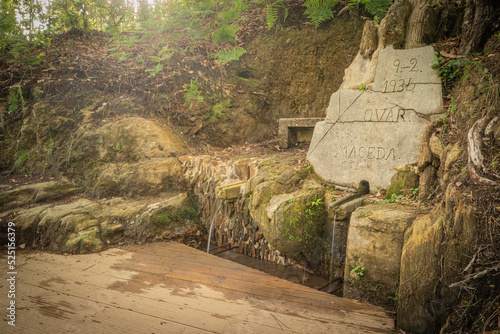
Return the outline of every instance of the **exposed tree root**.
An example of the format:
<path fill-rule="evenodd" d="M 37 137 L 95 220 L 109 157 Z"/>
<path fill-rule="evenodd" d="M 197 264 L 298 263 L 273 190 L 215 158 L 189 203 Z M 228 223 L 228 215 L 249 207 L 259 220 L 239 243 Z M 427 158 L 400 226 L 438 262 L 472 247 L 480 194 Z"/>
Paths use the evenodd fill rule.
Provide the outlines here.
<path fill-rule="evenodd" d="M 474 183 L 489 186 L 500 186 L 498 182 L 489 179 L 481 176 L 478 174 L 477 170 L 486 171 L 484 164 L 484 158 L 482 152 L 483 143 L 482 139 L 485 132 L 486 127 L 491 124 L 492 118 L 489 114 L 474 123 L 474 124 L 470 129 L 468 133 L 468 167 L 470 174 L 471 179 Z M 492 121 L 494 122 L 497 118 Z"/>

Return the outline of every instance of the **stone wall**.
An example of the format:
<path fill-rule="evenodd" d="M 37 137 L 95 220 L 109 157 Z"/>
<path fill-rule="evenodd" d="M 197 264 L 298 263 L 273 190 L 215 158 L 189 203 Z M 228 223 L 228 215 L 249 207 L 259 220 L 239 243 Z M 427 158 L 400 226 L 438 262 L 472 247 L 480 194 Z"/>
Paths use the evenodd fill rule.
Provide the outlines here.
<path fill-rule="evenodd" d="M 297 264 L 315 273 L 332 279 L 343 278 L 346 253 L 346 242 L 351 213 L 358 207 L 371 202 L 366 196 L 359 198 L 360 194 L 353 194 L 351 189 L 341 189 L 322 183 L 309 165 L 303 163 L 303 156 L 297 157 L 293 153 L 283 152 L 276 156 L 261 156 L 257 158 L 237 158 L 226 160 L 208 156 L 188 157 L 181 157 L 190 193 L 197 205 L 200 222 L 207 235 L 211 234 L 212 245 L 230 244 L 238 247 L 238 251 L 246 255 L 287 265 Z"/>
<path fill-rule="evenodd" d="M 238 251 L 244 254 L 261 259 L 267 260 L 286 265 L 295 263 L 277 250 L 265 239 L 256 222 L 250 214 L 249 205 L 251 199 L 244 197 L 240 187 L 233 188 L 233 193 L 224 194 L 219 190 L 229 187 L 235 183 L 242 185 L 241 181 L 247 181 L 256 174 L 258 164 L 260 160 L 256 158 L 251 158 L 234 161 L 224 161 L 208 156 L 198 156 L 181 159 L 188 182 L 191 194 L 196 201 L 201 224 L 206 230 L 208 235 L 212 224 L 212 244 L 221 245 L 229 243 L 233 246 L 239 246 Z M 225 196 L 227 198 L 219 198 Z"/>

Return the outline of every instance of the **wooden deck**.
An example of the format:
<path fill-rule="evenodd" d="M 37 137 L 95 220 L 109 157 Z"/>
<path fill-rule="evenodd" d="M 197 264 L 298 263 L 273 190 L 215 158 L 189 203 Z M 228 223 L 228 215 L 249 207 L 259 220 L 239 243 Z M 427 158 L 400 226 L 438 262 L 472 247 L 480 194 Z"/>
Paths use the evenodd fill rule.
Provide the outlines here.
<path fill-rule="evenodd" d="M 280 279 L 261 272 L 173 242 L 165 242 L 139 246 L 110 249 L 99 254 L 66 256 L 39 252 L 33 253 L 18 252 L 16 259 L 17 271 L 16 294 L 16 328 L 7 324 L 6 313 L 8 288 L 6 279 L 2 278 L 0 284 L 2 319 L 0 326 L 0 333 L 226 333 L 393 333 L 394 322 L 381 308 L 351 300 L 337 297 Z M 6 255 L 0 257 L 2 274 L 6 276 Z"/>

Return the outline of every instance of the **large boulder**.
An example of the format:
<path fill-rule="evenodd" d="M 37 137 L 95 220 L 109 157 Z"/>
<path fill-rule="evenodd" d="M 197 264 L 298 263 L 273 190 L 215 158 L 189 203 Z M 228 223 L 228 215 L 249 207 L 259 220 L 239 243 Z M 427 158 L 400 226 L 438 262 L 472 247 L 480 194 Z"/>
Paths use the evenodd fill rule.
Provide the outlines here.
<path fill-rule="evenodd" d="M 252 206 L 251 214 L 268 242 L 275 248 L 288 257 L 301 262 L 305 261 L 311 268 L 318 265 L 320 256 L 325 252 L 325 243 L 324 239 L 327 225 L 327 213 L 324 202 L 324 189 L 316 182 L 309 180 L 296 190 L 287 194 L 282 190 L 287 187 L 275 182 L 262 182 L 256 188 L 251 202 Z"/>
<path fill-rule="evenodd" d="M 95 129 L 87 129 L 76 139 L 72 149 L 67 158 L 67 163 L 61 167 L 70 177 L 83 179 L 86 186 L 97 196 L 121 196 L 134 197 L 148 195 L 158 195 L 165 192 L 182 191 L 184 185 L 180 162 L 176 156 L 187 154 L 189 150 L 180 137 L 169 127 L 160 123 L 139 117 L 130 117 L 115 122 L 109 123 Z"/>
<path fill-rule="evenodd" d="M 348 234 L 346 252 L 344 297 L 367 300 L 375 304 L 393 307 L 397 298 L 397 294 L 400 271 L 401 256 L 403 244 L 404 232 L 415 218 L 416 214 L 411 212 L 408 207 L 395 204 L 374 204 L 360 207 L 352 213 Z"/>
<path fill-rule="evenodd" d="M 158 158 L 168 158 L 189 153 L 189 150 L 180 137 L 169 127 L 156 121 L 148 120 L 141 117 L 130 117 L 115 122 L 105 123 L 102 126 L 95 129 L 88 129 L 79 137 L 75 141 L 73 150 L 70 154 L 69 163 L 69 169 L 73 167 L 78 168 L 80 163 L 107 162 L 121 163 L 119 162 L 131 163 Z"/>
<path fill-rule="evenodd" d="M 177 196 L 161 198 L 152 203 L 146 200 L 140 201 L 134 201 L 118 198 L 101 201 L 93 201 L 86 199 L 81 199 L 71 203 L 55 205 L 49 204 L 22 209 L 17 212 L 13 220 L 19 233 L 17 243 L 29 246 L 35 246 L 50 251 L 80 254 L 99 251 L 108 246 L 126 242 L 139 243 L 162 239 L 171 239 L 182 238 L 185 233 L 189 233 L 197 221 L 197 211 L 187 194 L 183 193 Z"/>
<path fill-rule="evenodd" d="M 401 328 L 410 329 L 416 333 L 429 333 L 435 330 L 433 319 L 428 316 L 433 313 L 429 300 L 433 300 L 435 292 L 434 289 L 441 274 L 440 251 L 443 238 L 443 216 L 429 214 L 418 217 L 410 228 L 405 232 L 405 240 L 401 258 L 401 269 L 398 311 L 398 324 Z"/>
<path fill-rule="evenodd" d="M 162 159 L 147 160 L 143 162 L 132 164 L 121 163 L 119 164 L 109 164 L 105 166 L 98 176 L 92 188 L 92 193 L 99 197 L 121 196 L 133 198 L 140 196 L 175 194 L 183 191 L 185 184 L 182 172 L 181 164 L 177 158 L 166 158 Z"/>
<path fill-rule="evenodd" d="M 412 333 L 428 333 L 439 331 L 450 311 L 451 306 L 456 305 L 460 299 L 460 284 L 455 285 L 456 281 L 461 279 L 472 258 L 478 235 L 477 219 L 471 207 L 464 205 L 462 193 L 454 186 L 449 186 L 445 195 L 444 207 L 440 207 L 434 213 L 420 216 L 406 232 L 401 259 L 401 271 L 398 310 L 398 325 L 403 329 Z"/>

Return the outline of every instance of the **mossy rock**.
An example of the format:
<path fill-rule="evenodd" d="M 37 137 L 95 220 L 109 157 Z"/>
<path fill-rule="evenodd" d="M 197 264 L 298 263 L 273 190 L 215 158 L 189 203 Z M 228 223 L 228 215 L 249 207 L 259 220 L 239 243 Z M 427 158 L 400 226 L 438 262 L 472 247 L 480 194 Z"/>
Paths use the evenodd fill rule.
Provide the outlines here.
<path fill-rule="evenodd" d="M 122 120 L 106 124 L 94 130 L 86 130 L 76 141 L 70 155 L 70 164 L 80 164 L 85 163 L 91 160 L 101 162 L 111 162 L 118 163 L 122 162 L 133 163 L 148 159 L 166 158 L 189 153 L 188 148 L 176 134 L 169 127 L 156 122 L 139 117 L 130 117 Z"/>
<path fill-rule="evenodd" d="M 417 215 L 409 211 L 407 207 L 397 204 L 373 204 L 357 208 L 351 215 L 346 248 L 344 297 L 365 300 L 375 304 L 395 309 L 395 299 L 398 287 L 400 273 L 402 249 L 405 231 L 411 224 Z"/>
<path fill-rule="evenodd" d="M 407 230 L 405 234 L 401 260 L 401 268 L 398 309 L 398 325 L 405 330 L 417 333 L 432 333 L 437 329 L 433 320 L 428 316 L 434 309 L 430 301 L 434 300 L 436 292 L 435 287 L 441 276 L 441 267 L 440 248 L 443 243 L 443 217 L 439 215 L 426 214 L 417 218 L 411 227 Z"/>
<path fill-rule="evenodd" d="M 266 208 L 258 210 L 261 213 L 255 216 L 257 224 L 267 240 L 278 250 L 290 258 L 296 261 L 304 263 L 312 267 L 316 266 L 325 249 L 325 243 L 324 239 L 325 235 L 327 212 L 324 203 L 324 192 L 320 190 L 311 191 L 301 190 L 289 194 L 273 196 Z"/>
<path fill-rule="evenodd" d="M 168 194 L 177 193 L 184 190 L 185 182 L 180 162 L 175 158 L 166 158 L 164 159 L 155 159 L 143 162 L 132 164 L 108 164 L 96 178 L 95 182 L 89 180 L 88 185 L 95 196 L 100 197 L 123 196 L 123 197 L 136 198 L 142 196 L 156 196 L 162 194 Z"/>
<path fill-rule="evenodd" d="M 197 210 L 190 198 L 185 194 L 181 194 L 161 203 L 159 203 L 152 208 L 149 213 L 149 217 L 141 217 L 144 223 L 146 223 L 151 236 L 156 236 L 161 234 L 164 232 L 169 232 L 174 235 L 179 235 L 181 234 L 198 221 Z"/>
<path fill-rule="evenodd" d="M 411 195 L 412 191 L 418 188 L 419 184 L 419 176 L 415 173 L 411 167 L 405 170 L 401 171 L 397 171 L 397 172 L 391 179 L 391 185 L 387 190 L 385 196 L 389 198 L 394 195 Z"/>
<path fill-rule="evenodd" d="M 68 239 L 62 244 L 61 251 L 65 253 L 80 254 L 85 254 L 93 252 L 97 252 L 101 251 L 104 247 L 100 237 L 99 228 L 95 227 L 86 231 L 81 231 L 78 233 L 70 235 Z"/>
<path fill-rule="evenodd" d="M 256 186 L 252 194 L 251 204 L 252 208 L 258 208 L 260 205 L 268 203 L 273 195 L 277 195 L 278 194 L 283 193 L 284 189 L 283 185 L 277 182 L 271 181 L 267 181 L 261 183 Z"/>
<path fill-rule="evenodd" d="M 163 232 L 168 232 L 172 235 L 181 237 L 187 233 L 192 233 L 193 228 L 198 224 L 197 210 L 186 193 L 172 197 L 160 198 L 157 203 L 151 204 L 151 199 L 138 201 L 119 198 L 101 201 L 92 201 L 84 199 L 65 204 L 55 205 L 48 204 L 26 209 L 19 210 L 14 220 L 19 233 L 17 243 L 38 247 L 51 251 L 79 254 L 99 251 L 108 246 L 120 243 L 140 243 L 154 240 L 162 237 Z"/>

